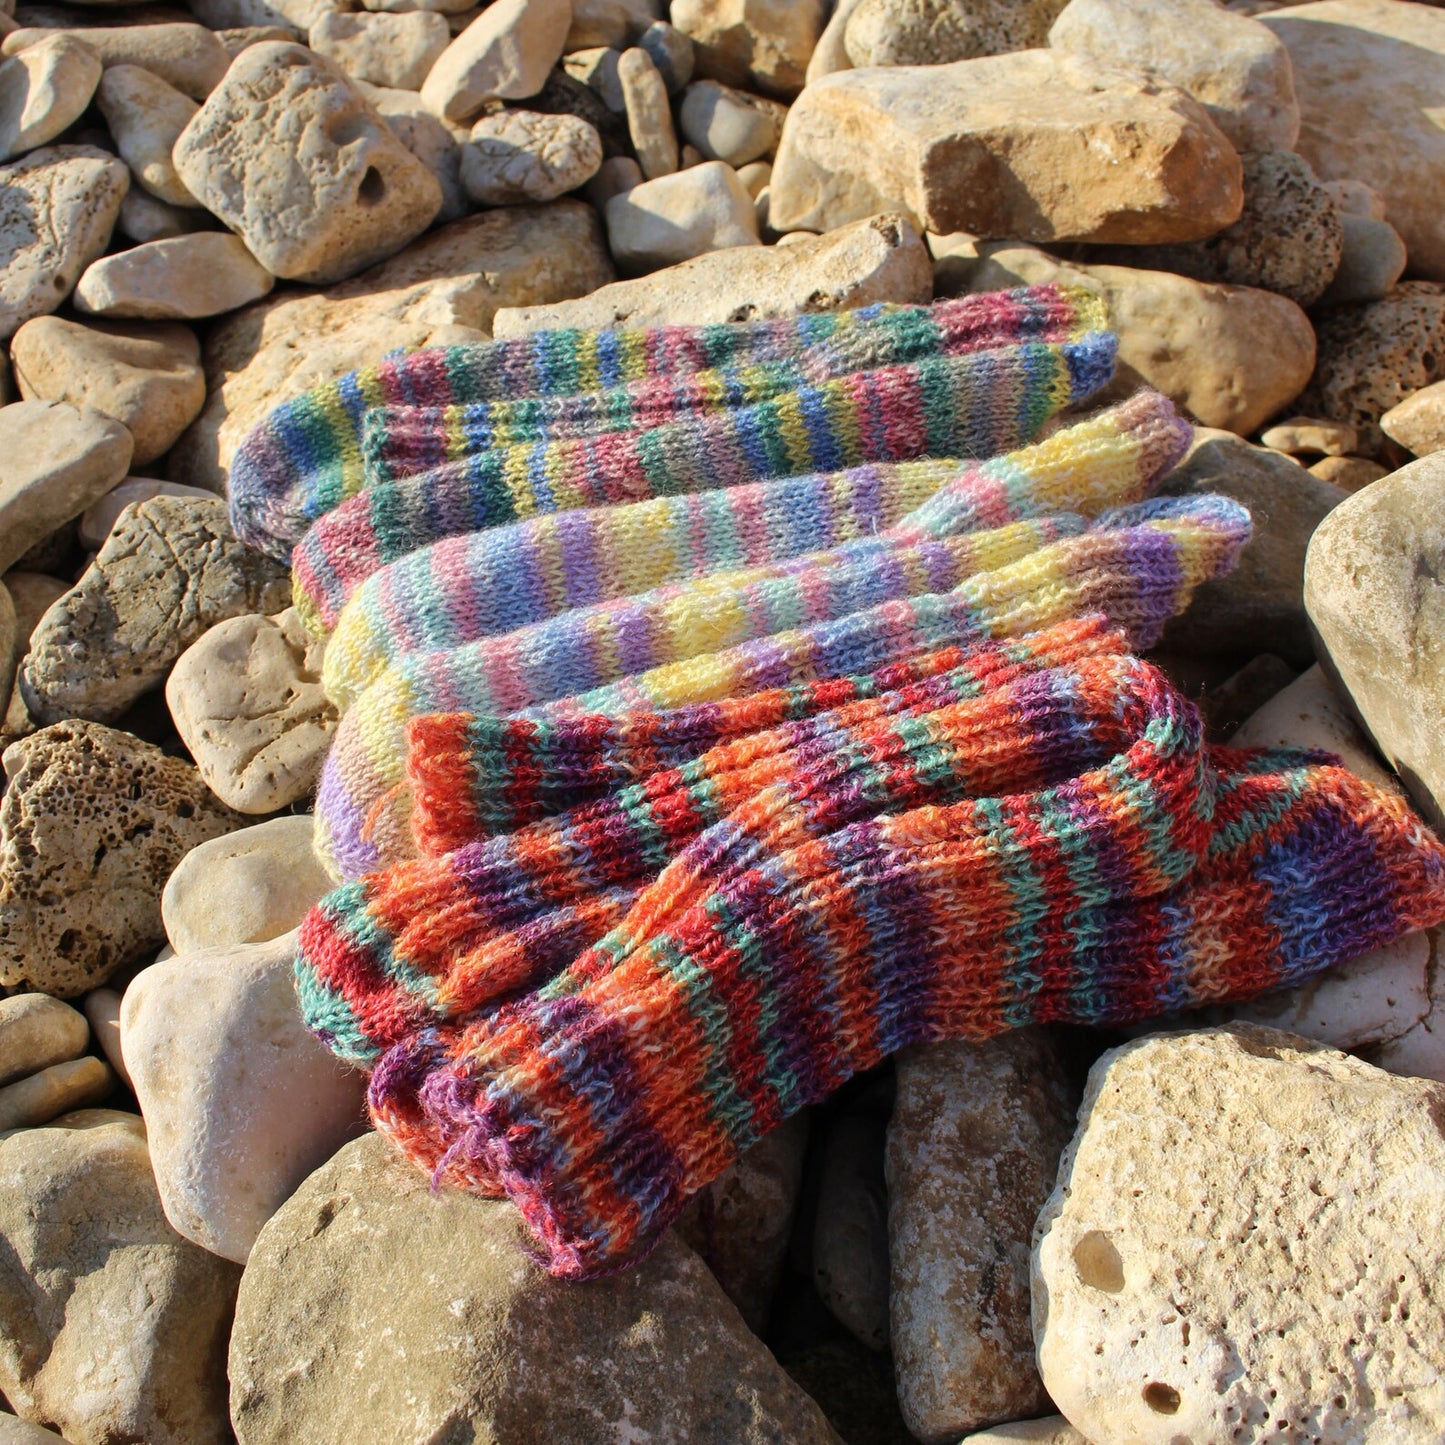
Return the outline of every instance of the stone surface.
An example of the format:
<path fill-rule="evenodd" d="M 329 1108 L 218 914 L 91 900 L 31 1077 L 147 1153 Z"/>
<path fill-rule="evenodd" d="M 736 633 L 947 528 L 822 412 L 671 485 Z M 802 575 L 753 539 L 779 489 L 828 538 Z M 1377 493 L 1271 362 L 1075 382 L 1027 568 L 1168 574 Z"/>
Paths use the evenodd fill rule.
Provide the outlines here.
<path fill-rule="evenodd" d="M 7 1412 L 0 1412 L 0 1445 L 48 1445 L 63 1438 L 54 1432 L 11 1415 Z"/>
<path fill-rule="evenodd" d="M 241 826 L 245 820 L 216 802 L 193 767 L 126 733 L 86 722 L 65 722 L 13 743 L 3 755 L 9 785 L 0 804 L 0 984 L 10 988 L 25 986 L 66 998 L 78 996 L 162 943 L 164 937 L 159 902 L 163 885 L 180 859 L 197 844 Z"/>
<path fill-rule="evenodd" d="M 205 632 L 226 618 L 283 610 L 288 600 L 289 580 L 280 565 L 242 545 L 231 532 L 224 503 L 218 498 L 158 497 L 126 509 L 78 584 L 42 619 L 22 668 L 21 683 L 30 712 L 44 723 L 77 716 L 107 722 L 119 719 L 135 700 L 164 681 L 178 657 Z"/>
<path fill-rule="evenodd" d="M 215 494 L 206 490 L 145 477 L 129 477 L 85 510 L 79 521 L 77 540 L 87 551 L 96 551 L 102 546 L 126 507 L 160 496 L 185 497 L 204 499 Z M 69 585 L 63 585 L 63 591 L 70 591 Z"/>
<path fill-rule="evenodd" d="M 1429 1325 L 1432 1295 L 1445 1250 L 1435 1223 L 1445 1202 L 1445 1087 L 1392 1076 L 1337 1052 L 1270 1030 L 1237 1025 L 1227 1030 L 1155 1036 L 1104 1054 L 1091 1073 L 1076 1135 L 1060 1166 L 1058 1185 L 1039 1219 L 1033 1271 L 1034 1322 L 1041 1372 L 1052 1399 L 1087 1436 L 1143 1442 L 1214 1441 L 1273 1433 L 1282 1419 L 1288 1434 L 1324 1442 L 1426 1442 L 1445 1432 L 1445 1401 L 1439 1389 L 1445 1338 Z"/>
<path fill-rule="evenodd" d="M 110 988 L 101 988 L 90 991 L 84 998 L 83 1008 L 93 1036 L 111 1067 L 128 1090 L 133 1086 L 122 1056 L 120 1046 L 119 1017 L 122 1000 L 121 994 Z"/>
<path fill-rule="evenodd" d="M 811 1254 L 812 1278 L 820 1300 L 857 1341 L 874 1351 L 887 1350 L 889 1333 L 890 1268 L 888 1240 L 888 1199 L 883 1172 L 887 1119 L 886 1110 L 858 1108 L 841 1111 L 829 1121 L 822 1146 Z"/>
<path fill-rule="evenodd" d="M 586 122 L 570 115 L 549 115 L 523 110 L 509 110 L 481 118 L 472 128 L 468 144 L 461 148 L 460 178 L 468 198 L 479 205 L 502 205 L 551 200 L 586 183 L 596 173 L 604 158 L 599 133 Z"/>
<path fill-rule="evenodd" d="M 270 941 L 296 928 L 310 907 L 335 886 L 314 856 L 310 815 L 288 815 L 253 825 L 200 844 L 180 861 L 161 894 L 161 912 L 167 940 L 178 955 Z"/>
<path fill-rule="evenodd" d="M 97 411 L 60 402 L 26 400 L 0 408 L 0 574 L 9 569 L 30 550 L 104 494 L 124 477 L 132 455 L 132 439 L 123 425 Z"/>
<path fill-rule="evenodd" d="M 1414 274 L 1445 280 L 1445 240 L 1438 223 L 1445 166 L 1445 12 L 1406 0 L 1324 0 L 1260 15 L 1258 23 L 1270 29 L 1289 50 L 1302 119 L 1297 149 L 1324 180 L 1351 179 L 1365 182 L 1385 200 L 1386 218 L 1405 240 Z"/>
<path fill-rule="evenodd" d="M 231 62 L 229 54 L 212 33 L 202 25 L 175 20 L 158 23 L 89 27 L 73 29 L 22 28 L 6 37 L 0 49 L 9 56 L 63 33 L 79 40 L 95 52 L 106 67 L 125 64 L 143 67 L 195 100 L 203 101 L 224 77 Z"/>
<path fill-rule="evenodd" d="M 11 350 L 15 379 L 26 401 L 54 401 L 92 409 L 120 422 L 130 433 L 134 444 L 132 464 L 144 464 L 162 455 L 200 411 L 205 399 L 205 380 L 200 364 L 200 345 L 192 330 L 180 325 L 121 324 L 98 322 L 83 324 L 48 315 L 28 322 L 14 336 Z"/>
<path fill-rule="evenodd" d="M 262 1226 L 307 1177 L 364 1127 L 365 1076 L 343 1067 L 301 1023 L 293 981 L 294 933 L 265 943 L 217 948 L 175 957 L 141 971 L 125 993 L 121 1017 L 122 1049 L 146 1123 L 157 1184 L 166 1216 L 179 1233 L 215 1254 L 244 1263 Z"/>
<path fill-rule="evenodd" d="M 1358 446 L 1358 439 L 1353 427 L 1346 424 L 1302 416 L 1297 416 L 1275 423 L 1261 434 L 1260 442 L 1263 446 L 1297 456 L 1318 455 L 1341 456 L 1351 454 Z"/>
<path fill-rule="evenodd" d="M 707 158 L 725 161 L 737 169 L 772 152 L 776 146 L 786 112 L 778 104 L 705 79 L 687 87 L 679 112 L 679 121 L 683 134 Z"/>
<path fill-rule="evenodd" d="M 83 1015 L 59 1000 L 40 993 L 24 993 L 0 1000 L 0 1085 L 78 1057 L 85 1049 L 89 1039 L 89 1028 Z"/>
<path fill-rule="evenodd" d="M 844 48 L 851 67 L 933 65 L 1041 47 L 1047 44 L 1051 26 L 1068 0 L 952 0 L 863 0 L 851 12 L 845 26 Z"/>
<path fill-rule="evenodd" d="M 268 43 L 247 48 L 178 140 L 174 154 L 176 168 L 188 190 L 241 237 L 258 263 L 275 276 L 320 283 L 347 278 L 401 249 L 428 225 L 441 206 L 441 188 L 432 173 L 399 141 L 338 67 L 302 46 Z"/>
<path fill-rule="evenodd" d="M 109 317 L 166 320 L 202 319 L 234 310 L 269 294 L 276 279 L 257 261 L 240 238 L 227 232 L 203 231 L 143 244 L 93 261 L 78 281 L 73 299 L 77 311 Z"/>
<path fill-rule="evenodd" d="M 68 296 L 83 270 L 106 249 L 130 181 L 126 165 L 93 146 L 55 146 L 34 151 L 20 160 L 0 168 L 0 339 L 8 339 L 25 321 L 55 311 Z"/>
<path fill-rule="evenodd" d="M 134 189 L 128 192 L 120 208 L 118 228 L 123 235 L 138 243 L 154 240 L 166 239 L 200 230 L 215 230 L 218 224 L 209 212 L 196 208 L 183 208 L 164 203 L 142 190 Z"/>
<path fill-rule="evenodd" d="M 1039 1413 L 1050 1405 L 1035 1367 L 1029 1308 L 1029 1256 L 1033 1223 L 1052 1186 L 1060 1155 L 1071 1136 L 1077 1095 L 1067 1086 L 1051 1036 L 1044 1030 L 1026 1029 L 984 1043 L 952 1042 L 910 1049 L 897 1059 L 897 1098 L 888 1131 L 886 1159 L 891 1270 L 891 1340 L 900 1404 L 912 1435 L 931 1445 L 950 1445 L 971 1428 Z"/>
<path fill-rule="evenodd" d="M 615 113 L 596 91 L 560 66 L 551 71 L 541 91 L 525 100 L 505 103 L 507 108 L 517 108 L 550 115 L 569 115 L 586 122 L 599 132 L 605 158 L 632 154 L 627 123 L 621 107 Z M 489 108 L 495 108 L 499 103 L 493 102 Z"/>
<path fill-rule="evenodd" d="M 617 85 L 627 119 L 629 136 L 645 180 L 654 180 L 674 173 L 679 168 L 679 152 L 667 87 L 650 54 L 635 46 L 617 59 Z"/>
<path fill-rule="evenodd" d="M 420 90 L 425 103 L 446 121 L 465 121 L 476 115 L 489 99 L 527 99 L 541 90 L 550 71 L 560 58 L 572 17 L 571 0 L 494 0 L 444 51 L 431 70 Z"/>
<path fill-rule="evenodd" d="M 1188 93 L 1203 105 L 1224 135 L 1239 152 L 1293 150 L 1300 131 L 1300 111 L 1289 54 L 1281 40 L 1264 27 L 1209 0 L 1071 0 L 1052 28 L 1050 46 L 1101 65 L 1151 72 Z"/>
<path fill-rule="evenodd" d="M 1081 240 L 1143 244 L 1203 239 L 1239 218 L 1243 202 L 1240 159 L 1197 102 L 1162 81 L 1098 68 L 1052 51 L 1035 50 L 942 65 L 838 72 L 810 85 L 788 113 L 771 183 L 772 224 L 779 230 L 825 230 L 883 209 L 906 207 L 925 230 L 941 234 L 962 230 L 1032 240 Z"/>
<path fill-rule="evenodd" d="M 274 617 L 250 615 L 226 619 L 204 633 L 176 661 L 164 688 L 173 722 L 211 790 L 227 805 L 249 814 L 271 814 L 312 794 L 339 715 L 321 688 L 321 664 L 325 642 L 307 631 L 293 607 Z"/>
<path fill-rule="evenodd" d="M 222 1445 L 228 1438 L 224 1375 L 229 1320 L 240 1271 L 177 1236 L 162 1214 L 140 1117 L 107 1110 L 89 1110 L 0 1141 L 0 1236 L 6 1240 L 7 1266 L 0 1279 L 0 1386 L 12 1408 L 34 1422 L 51 1425 L 75 1442 L 145 1441 L 149 1445 Z"/>
<path fill-rule="evenodd" d="M 460 144 L 457 135 L 425 106 L 420 96 L 412 92 L 371 86 L 365 89 L 367 97 L 401 142 L 437 178 L 444 200 L 435 220 L 442 224 L 458 219 L 470 211 L 470 203 L 462 188 L 460 173 Z"/>
<path fill-rule="evenodd" d="M 1321 299 L 1323 305 L 1341 305 L 1351 302 L 1379 300 L 1388 295 L 1403 274 L 1407 263 L 1406 248 L 1398 233 L 1386 221 L 1341 214 L 1342 242 L 1341 260 L 1334 277 Z"/>
<path fill-rule="evenodd" d="M 26 644 L 41 618 L 51 605 L 69 589 L 70 584 L 64 580 L 38 573 L 15 570 L 4 574 L 0 581 L 11 599 L 17 621 L 17 636 L 22 644 Z"/>
<path fill-rule="evenodd" d="M 1437 829 L 1445 826 L 1445 734 L 1438 722 L 1445 713 L 1445 459 L 1433 455 L 1413 463 L 1347 498 L 1316 531 L 1305 563 L 1304 600 L 1317 637 L 1322 662 L 1342 686 L 1382 755 L 1401 777 L 1416 804 Z"/>
<path fill-rule="evenodd" d="M 695 68 L 695 50 L 690 38 L 670 23 L 663 21 L 650 24 L 637 38 L 637 46 L 649 54 L 663 80 L 669 95 L 675 95 L 682 91 L 691 79 Z"/>
<path fill-rule="evenodd" d="M 451 33 L 444 16 L 421 10 L 398 13 L 344 13 L 333 11 L 323 14 L 309 32 L 308 43 L 312 50 L 332 60 L 354 79 L 380 86 L 419 91 L 434 63 L 451 42 Z"/>
<path fill-rule="evenodd" d="M 1437 382 L 1412 393 L 1380 417 L 1380 428 L 1385 435 L 1419 457 L 1445 449 L 1445 382 Z"/>
<path fill-rule="evenodd" d="M 1390 1072 L 1406 1076 L 1431 1079 L 1445 1084 L 1445 930 L 1435 929 L 1424 934 L 1431 951 L 1424 970 L 1428 985 L 1427 1012 L 1415 1025 L 1399 1036 L 1360 1050 L 1367 1060 Z"/>
<path fill-rule="evenodd" d="M 1348 499 L 1344 491 L 1311 475 L 1295 462 L 1223 432 L 1199 429 L 1184 461 L 1165 479 L 1161 491 L 1174 494 L 1223 493 L 1241 502 L 1250 510 L 1254 532 L 1229 575 L 1200 585 L 1187 609 L 1167 626 L 1162 647 L 1191 654 L 1247 654 L 1266 641 L 1271 650 L 1297 666 L 1307 666 L 1313 655 L 1303 596 L 1306 550 L 1316 529 L 1332 510 Z"/>
<path fill-rule="evenodd" d="M 1376 481 L 1389 474 L 1389 468 L 1364 457 L 1325 457 L 1309 466 L 1311 474 L 1344 490 L 1353 492 Z"/>
<path fill-rule="evenodd" d="M 966 1436 L 966 1445 L 1091 1445 L 1064 1417 L 1055 1415 L 1038 1419 L 1012 1422 Z"/>
<path fill-rule="evenodd" d="M 691 38 L 695 49 L 695 74 L 788 101 L 804 86 L 809 58 L 822 33 L 827 11 L 825 0 L 671 0 L 670 22 Z"/>
<path fill-rule="evenodd" d="M 474 216 L 439 229 L 364 276 L 319 295 L 279 295 L 215 324 L 210 330 L 204 355 L 211 392 L 200 418 L 171 452 L 171 476 L 222 491 L 231 456 L 242 437 L 277 405 L 325 381 L 370 364 L 392 349 L 485 338 L 498 307 L 549 303 L 587 294 L 615 278 L 595 212 L 584 203 L 563 199 L 543 207 L 518 207 Z"/>
<path fill-rule="evenodd" d="M 0 159 L 6 160 L 44 145 L 58 136 L 84 113 L 102 75 L 101 60 L 90 47 L 62 32 L 0 63 Z"/>
<path fill-rule="evenodd" d="M 836 1442 L 814 1403 L 791 1382 L 743 1323 L 699 1259 L 673 1233 L 638 1267 L 582 1287 L 548 1278 L 525 1256 L 521 1221 L 508 1205 L 449 1190 L 432 1193 L 426 1178 L 373 1135 L 349 1144 L 305 1182 L 260 1233 L 245 1274 L 231 1349 L 232 1412 L 239 1438 L 250 1445 L 305 1439 L 315 1445 L 363 1439 L 384 1419 L 397 1445 L 447 1439 L 664 1440 L 711 1442 Z"/>
<path fill-rule="evenodd" d="M 620 271 L 634 274 L 672 265 L 709 252 L 760 244 L 754 203 L 732 168 L 720 161 L 709 161 L 678 173 L 645 182 L 608 201 L 605 214 L 610 246 Z"/>
<path fill-rule="evenodd" d="M 574 0 L 571 21 L 564 47 L 567 53 L 586 48 L 621 45 L 633 35 L 656 21 L 666 10 L 665 0 Z"/>
<path fill-rule="evenodd" d="M 105 71 L 96 93 L 97 105 L 135 181 L 151 195 L 173 206 L 192 207 L 198 204 L 177 173 L 171 156 L 177 139 L 199 109 L 195 101 L 147 69 L 132 65 L 115 65 Z"/>
<path fill-rule="evenodd" d="M 102 1103 L 115 1089 L 115 1076 L 104 1061 L 91 1055 L 47 1067 L 32 1075 L 0 1088 L 0 1132 L 36 1127 L 74 1110 L 87 1108 Z"/>

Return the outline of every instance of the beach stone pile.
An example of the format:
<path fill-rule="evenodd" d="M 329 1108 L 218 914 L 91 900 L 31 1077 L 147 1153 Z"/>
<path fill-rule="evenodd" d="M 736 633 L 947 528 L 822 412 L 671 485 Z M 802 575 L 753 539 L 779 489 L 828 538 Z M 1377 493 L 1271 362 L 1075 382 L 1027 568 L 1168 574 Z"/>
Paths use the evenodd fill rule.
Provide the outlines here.
<path fill-rule="evenodd" d="M 301 1027 L 291 983 L 292 931 L 331 884 L 311 852 L 309 802 L 338 717 L 320 687 L 322 644 L 299 625 L 285 569 L 235 539 L 224 502 L 239 440 L 276 405 L 392 351 L 563 328 L 743 320 L 1065 281 L 1099 293 L 1120 336 L 1120 371 L 1104 401 L 1152 385 L 1200 424 L 1166 491 L 1222 491 L 1250 507 L 1256 531 L 1235 573 L 1204 588 L 1155 654 L 1225 742 L 1323 747 L 1445 827 L 1445 7 L 1405 0 L 495 0 L 0 0 L 0 1240 L 0 1441 L 167 1445 L 395 1442 L 1092 1442 L 1436 1445 L 1444 1438 L 1445 930 L 1416 934 L 1283 994 L 1108 1036 L 1047 1029 L 910 1050 L 761 1143 L 697 1198 L 653 1255 L 627 1274 L 577 1287 L 535 1265 L 510 1205 L 430 1187 L 365 1129 L 364 1086 Z"/>

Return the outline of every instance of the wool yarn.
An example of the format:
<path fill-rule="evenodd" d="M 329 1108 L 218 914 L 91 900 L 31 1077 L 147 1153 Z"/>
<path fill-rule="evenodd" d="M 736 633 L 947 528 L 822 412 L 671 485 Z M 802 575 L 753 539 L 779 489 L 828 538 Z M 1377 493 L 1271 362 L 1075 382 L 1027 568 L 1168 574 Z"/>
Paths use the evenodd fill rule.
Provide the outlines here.
<path fill-rule="evenodd" d="M 1032 440 L 1052 414 L 1106 382 L 1114 369 L 1115 338 L 1094 332 L 1075 344 L 1026 344 L 863 371 L 795 389 L 766 402 L 643 430 L 493 449 L 390 482 L 379 480 L 317 520 L 292 551 L 296 605 L 309 626 L 335 617 L 355 589 L 380 567 L 440 538 L 493 527 L 531 515 L 746 484 L 760 480 L 926 456 L 989 457 Z"/>
<path fill-rule="evenodd" d="M 367 409 L 380 406 L 481 407 L 466 425 L 496 427 L 520 440 L 545 440 L 554 424 L 562 435 L 593 417 L 626 426 L 632 404 L 627 388 L 654 381 L 770 364 L 792 366 L 799 380 L 812 381 L 934 355 L 986 350 L 1022 341 L 1063 343 L 1107 328 L 1103 304 L 1086 290 L 1048 286 L 957 299 L 930 307 L 873 306 L 852 311 L 752 322 L 692 327 L 543 332 L 510 341 L 420 350 L 323 384 L 276 409 L 242 441 L 231 463 L 229 485 L 233 525 L 239 538 L 282 561 L 311 524 L 367 483 L 361 435 Z M 532 402 L 539 397 L 558 404 L 559 419 Z M 581 408 L 567 406 L 566 398 L 595 397 Z"/>
<path fill-rule="evenodd" d="M 943 459 L 881 464 L 614 506 L 579 509 L 451 538 L 423 547 L 382 568 L 362 583 L 341 613 L 326 651 L 322 683 L 336 706 L 345 708 L 391 663 L 408 653 L 447 650 L 549 619 L 569 610 L 644 592 L 667 583 L 776 562 L 890 531 L 908 518 L 914 542 L 1068 511 L 1094 518 L 1107 507 L 1141 498 L 1186 442 L 1188 428 L 1161 395 L 1145 393 L 1068 429 L 1067 443 L 1045 442 L 1013 463 L 981 470 Z"/>

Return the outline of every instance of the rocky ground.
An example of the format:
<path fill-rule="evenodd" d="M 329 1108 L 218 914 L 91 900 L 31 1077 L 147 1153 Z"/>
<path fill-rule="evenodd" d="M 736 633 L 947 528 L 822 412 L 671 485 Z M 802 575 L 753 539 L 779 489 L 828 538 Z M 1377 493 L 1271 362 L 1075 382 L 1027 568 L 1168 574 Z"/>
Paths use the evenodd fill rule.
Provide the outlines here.
<path fill-rule="evenodd" d="M 331 884 L 312 854 L 309 801 L 338 716 L 320 687 L 321 645 L 297 620 L 286 570 L 232 536 L 223 495 L 238 442 L 277 404 L 392 351 L 556 328 L 736 320 L 1070 280 L 1105 296 L 1121 342 L 1116 397 L 1147 382 L 1201 424 L 1169 489 L 1225 492 L 1251 508 L 1256 534 L 1232 576 L 1206 585 L 1157 653 L 1222 741 L 1322 746 L 1445 823 L 1445 10 L 1410 0 L 836 0 L 364 0 L 192 0 L 188 9 L 101 1 L 20 5 L 0 19 L 0 335 L 10 344 L 0 431 L 0 743 L 0 1396 L 0 1442 L 648 1441 L 1437 1442 L 1444 1437 L 1445 937 L 1419 932 L 1295 990 L 1124 1037 L 1055 1029 L 911 1050 L 765 1140 L 700 1196 L 653 1256 L 624 1275 L 579 1287 L 530 1264 L 510 1205 L 439 1191 L 362 1127 L 363 1086 L 301 1028 L 291 982 L 292 929 Z"/>

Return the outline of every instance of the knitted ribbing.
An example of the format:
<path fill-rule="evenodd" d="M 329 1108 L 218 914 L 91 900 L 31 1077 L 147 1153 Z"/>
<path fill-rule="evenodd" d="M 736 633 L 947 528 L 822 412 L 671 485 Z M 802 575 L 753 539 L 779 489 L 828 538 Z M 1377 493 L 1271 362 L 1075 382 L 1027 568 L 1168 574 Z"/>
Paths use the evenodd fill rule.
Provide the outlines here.
<path fill-rule="evenodd" d="M 375 1123 L 444 1182 L 505 1192 L 518 1206 L 547 1269 L 580 1279 L 619 1268 L 646 1251 L 694 1193 L 773 1127 L 905 1045 L 957 1037 L 980 1038 L 1036 1021 L 1110 1025 L 1298 983 L 1323 968 L 1445 919 L 1445 852 L 1403 801 L 1306 752 L 1219 753 L 1194 773 L 1179 765 L 1188 748 L 1143 750 L 1130 752 L 1050 788 L 853 818 L 828 832 L 826 804 L 794 801 L 796 785 L 771 788 L 699 836 L 639 897 L 624 920 L 558 979 L 493 1014 L 424 1031 L 386 1055 L 369 1092 Z"/>
<path fill-rule="evenodd" d="M 984 468 L 940 460 L 870 466 L 611 507 L 581 509 L 444 540 L 418 550 L 368 577 L 344 608 L 327 648 L 322 678 L 329 698 L 343 709 L 392 662 L 407 653 L 446 650 L 544 620 L 563 612 L 721 570 L 768 564 L 888 531 L 907 519 L 917 539 L 994 527 L 1062 511 L 1093 517 L 1107 507 L 1142 497 L 1185 443 L 1188 429 L 1162 395 L 1144 393 L 1012 458 Z M 949 483 L 930 508 L 906 516 Z"/>
<path fill-rule="evenodd" d="M 558 704 L 560 710 L 608 713 L 674 707 L 813 679 L 867 672 L 914 653 L 985 637 L 1019 636 L 1087 612 L 1100 612 L 1126 630 L 1134 647 L 1156 642 L 1165 622 L 1183 608 L 1199 583 L 1228 571 L 1249 535 L 1248 513 L 1227 498 L 1160 499 L 1105 515 L 1091 531 L 1042 546 L 1005 566 L 969 577 L 950 591 L 902 597 L 826 622 L 811 624 L 637 674 Z M 401 785 L 404 728 L 408 717 L 435 710 L 495 710 L 499 678 L 462 665 L 475 655 L 466 649 L 408 657 L 372 684 L 343 718 L 323 768 L 316 804 L 317 856 L 340 877 L 355 877 L 410 854 L 409 797 Z"/>
<path fill-rule="evenodd" d="M 925 456 L 992 456 L 1033 439 L 1049 416 L 1103 384 L 1113 371 L 1115 340 L 1096 332 L 1075 344 L 1029 344 L 866 371 L 798 388 L 770 401 L 643 430 L 497 449 L 391 482 L 379 481 L 318 520 L 292 551 L 293 581 L 297 605 L 309 625 L 334 617 L 357 586 L 380 567 L 430 542 L 537 514 L 740 485 L 773 478 Z"/>
<path fill-rule="evenodd" d="M 814 380 L 928 356 L 991 348 L 1021 341 L 1064 342 L 1107 327 L 1099 298 L 1075 288 L 1042 287 L 958 299 L 926 308 L 877 305 L 856 311 L 702 327 L 542 332 L 517 340 L 419 351 L 326 383 L 276 409 L 244 439 L 231 463 L 229 488 L 234 529 L 242 539 L 284 561 L 309 525 L 366 483 L 360 435 L 366 410 L 375 405 L 509 405 L 536 397 L 563 399 L 666 378 L 768 363 L 791 363 L 799 380 Z"/>

